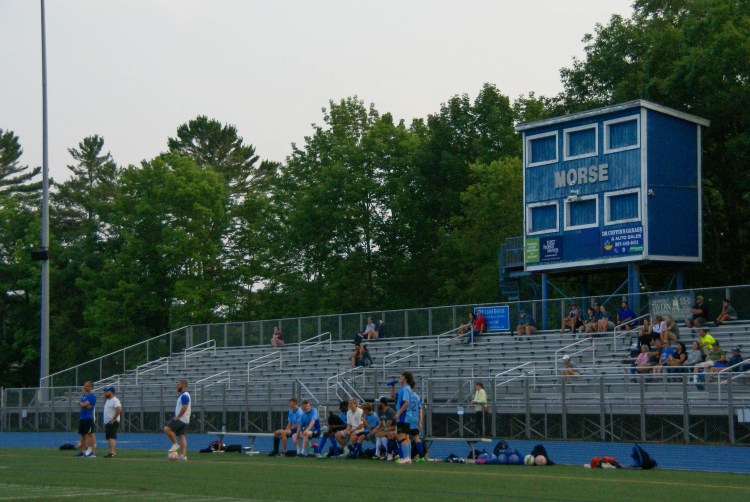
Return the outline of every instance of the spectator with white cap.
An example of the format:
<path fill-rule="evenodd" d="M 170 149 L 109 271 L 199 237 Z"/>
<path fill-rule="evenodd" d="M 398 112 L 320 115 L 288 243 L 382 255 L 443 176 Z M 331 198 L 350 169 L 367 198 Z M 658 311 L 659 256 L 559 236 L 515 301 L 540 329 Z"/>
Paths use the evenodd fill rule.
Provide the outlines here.
<path fill-rule="evenodd" d="M 564 377 L 578 376 L 580 374 L 575 367 L 571 360 L 570 356 L 566 354 L 562 356 L 563 366 L 561 373 Z"/>

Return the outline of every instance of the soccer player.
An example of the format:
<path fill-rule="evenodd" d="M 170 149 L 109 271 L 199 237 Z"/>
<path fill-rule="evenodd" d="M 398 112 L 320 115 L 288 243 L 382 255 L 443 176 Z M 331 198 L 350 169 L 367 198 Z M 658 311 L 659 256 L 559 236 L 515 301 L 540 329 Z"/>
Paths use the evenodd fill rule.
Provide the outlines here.
<path fill-rule="evenodd" d="M 116 447 L 117 431 L 119 427 L 122 410 L 122 404 L 116 396 L 115 387 L 111 386 L 107 386 L 103 388 L 106 400 L 103 412 L 103 419 L 105 427 L 105 437 L 108 442 L 109 448 L 109 452 L 104 458 L 112 458 L 116 457 Z"/>
<path fill-rule="evenodd" d="M 178 381 L 176 388 L 178 395 L 175 408 L 175 415 L 169 423 L 163 430 L 172 443 L 170 452 L 180 450 L 179 460 L 183 461 L 187 461 L 187 449 L 186 430 L 190 420 L 191 412 L 191 397 L 187 391 L 188 381 L 183 379 Z M 177 438 L 179 438 L 180 445 L 178 447 Z"/>
<path fill-rule="evenodd" d="M 332 409 L 330 412 L 327 421 L 328 430 L 323 434 L 323 439 L 318 448 L 316 453 L 318 458 L 325 458 L 331 455 L 323 455 L 323 450 L 326 443 L 329 438 L 331 439 L 332 447 L 332 454 L 338 456 L 339 452 L 338 447 L 338 443 L 335 438 L 336 434 L 346 428 L 347 411 L 348 407 L 348 401 L 340 401 L 338 416 Z"/>
<path fill-rule="evenodd" d="M 82 390 L 83 394 L 78 404 L 79 408 L 79 426 L 78 431 L 81 437 L 80 444 L 81 451 L 75 457 L 95 458 L 96 442 L 94 420 L 97 397 L 93 392 L 93 381 L 86 381 L 83 386 Z"/>
<path fill-rule="evenodd" d="M 396 435 L 395 412 L 389 405 L 389 401 L 387 397 L 381 397 L 378 404 L 379 417 L 381 426 L 376 435 L 377 439 L 376 446 L 376 456 L 383 460 L 392 460 L 393 451 L 389 447 L 389 441 L 395 442 Z"/>
<path fill-rule="evenodd" d="M 414 385 L 412 385 L 412 390 L 410 402 L 409 417 L 410 435 L 416 449 L 417 455 L 416 462 L 425 462 L 425 453 L 424 444 L 420 438 L 420 433 L 423 423 L 423 410 L 421 398 L 414 390 Z"/>
<path fill-rule="evenodd" d="M 362 445 L 366 439 L 367 440 L 374 442 L 376 441 L 376 436 L 380 429 L 380 419 L 378 414 L 374 412 L 372 404 L 367 402 L 362 405 L 363 415 L 363 427 L 357 435 L 356 442 L 353 442 L 353 457 L 356 458 L 362 454 Z"/>
<path fill-rule="evenodd" d="M 320 437 L 320 422 L 317 409 L 311 407 L 310 401 L 306 399 L 301 402 L 302 414 L 299 424 L 297 438 L 293 440 L 297 446 L 297 454 L 304 457 L 309 455 L 307 453 L 311 438 L 316 438 Z M 302 447 L 299 446 L 299 436 L 302 436 Z"/>
<path fill-rule="evenodd" d="M 296 435 L 303 412 L 299 405 L 299 400 L 295 397 L 291 397 L 288 402 L 290 408 L 287 419 L 287 423 L 284 429 L 279 429 L 274 432 L 274 449 L 268 456 L 285 455 L 287 447 L 287 441 L 291 436 L 295 445 L 295 449 L 298 449 L 296 439 Z M 279 445 L 281 442 L 281 452 L 279 452 Z"/>
<path fill-rule="evenodd" d="M 411 372 L 403 371 L 400 377 L 400 382 L 401 386 L 396 397 L 397 402 L 396 411 L 394 418 L 397 425 L 397 440 L 401 446 L 401 458 L 396 462 L 401 465 L 412 463 L 411 456 L 411 446 L 409 441 L 410 423 L 411 414 L 410 409 L 410 403 L 412 399 L 412 387 L 415 383 Z M 395 394 L 395 386 L 391 386 L 391 392 Z"/>
<path fill-rule="evenodd" d="M 350 398 L 348 405 L 349 408 L 347 412 L 346 428 L 336 434 L 336 439 L 344 450 L 343 457 L 348 456 L 351 451 L 346 442 L 351 440 L 353 445 L 356 437 L 356 433 L 363 428 L 363 411 L 358 405 L 358 400 L 355 398 Z"/>

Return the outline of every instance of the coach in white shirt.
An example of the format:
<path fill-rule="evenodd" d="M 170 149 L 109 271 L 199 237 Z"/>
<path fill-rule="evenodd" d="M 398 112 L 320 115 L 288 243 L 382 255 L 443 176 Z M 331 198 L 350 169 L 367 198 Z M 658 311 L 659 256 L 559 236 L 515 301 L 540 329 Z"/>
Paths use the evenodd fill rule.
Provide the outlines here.
<path fill-rule="evenodd" d="M 121 403 L 115 394 L 115 387 L 111 386 L 107 386 L 103 389 L 106 400 L 103 412 L 103 419 L 105 427 L 105 436 L 109 445 L 109 452 L 104 458 L 112 458 L 116 457 L 116 447 L 117 431 L 119 427 L 122 410 Z"/>

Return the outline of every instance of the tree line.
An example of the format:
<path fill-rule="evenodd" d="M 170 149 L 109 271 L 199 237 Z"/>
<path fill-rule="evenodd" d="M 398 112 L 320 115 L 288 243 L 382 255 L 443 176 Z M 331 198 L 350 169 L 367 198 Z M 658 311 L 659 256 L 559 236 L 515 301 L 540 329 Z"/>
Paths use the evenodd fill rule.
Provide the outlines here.
<path fill-rule="evenodd" d="M 489 301 L 499 298 L 497 252 L 505 238 L 522 234 L 522 148 L 514 124 L 637 98 L 650 99 L 712 120 L 704 135 L 705 264 L 691 270 L 692 285 L 726 283 L 726 277 L 747 277 L 748 172 L 744 165 L 750 147 L 749 124 L 750 15 L 747 0 L 636 0 L 631 18 L 615 17 L 584 38 L 585 56 L 560 72 L 564 91 L 552 98 L 531 94 L 511 100 L 492 84 L 485 84 L 475 96 L 453 95 L 434 113 L 407 124 L 354 96 L 328 103 L 308 136 L 281 163 L 261 158 L 234 126 L 201 115 L 178 127 L 161 154 L 138 165 L 120 166 L 107 151 L 103 137 L 91 135 L 70 149 L 69 179 L 53 185 L 50 206 L 51 325 L 51 371 L 188 324 Z M 40 169 L 21 165 L 21 140 L 8 129 L 0 132 L 0 386 L 33 385 L 38 377 L 39 319 L 39 263 L 31 260 L 30 249 L 40 246 Z"/>

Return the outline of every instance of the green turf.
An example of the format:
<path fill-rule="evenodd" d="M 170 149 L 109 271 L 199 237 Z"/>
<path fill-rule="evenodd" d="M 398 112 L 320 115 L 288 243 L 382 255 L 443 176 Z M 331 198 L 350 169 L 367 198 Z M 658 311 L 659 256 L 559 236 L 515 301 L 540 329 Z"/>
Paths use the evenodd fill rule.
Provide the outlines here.
<path fill-rule="evenodd" d="M 122 450 L 117 459 L 79 459 L 72 456 L 74 452 L 32 448 L 22 449 L 0 448 L 0 500 L 53 500 L 57 499 L 144 500 L 267 500 L 362 500 L 465 500 L 470 499 L 587 500 L 596 501 L 660 499 L 665 500 L 750 500 L 750 476 L 701 472 L 670 471 L 659 469 L 648 471 L 587 469 L 571 466 L 533 467 L 427 463 L 404 466 L 369 460 L 326 460 L 294 458 L 274 458 L 236 454 L 193 454 L 188 462 L 169 462 L 164 451 Z"/>

